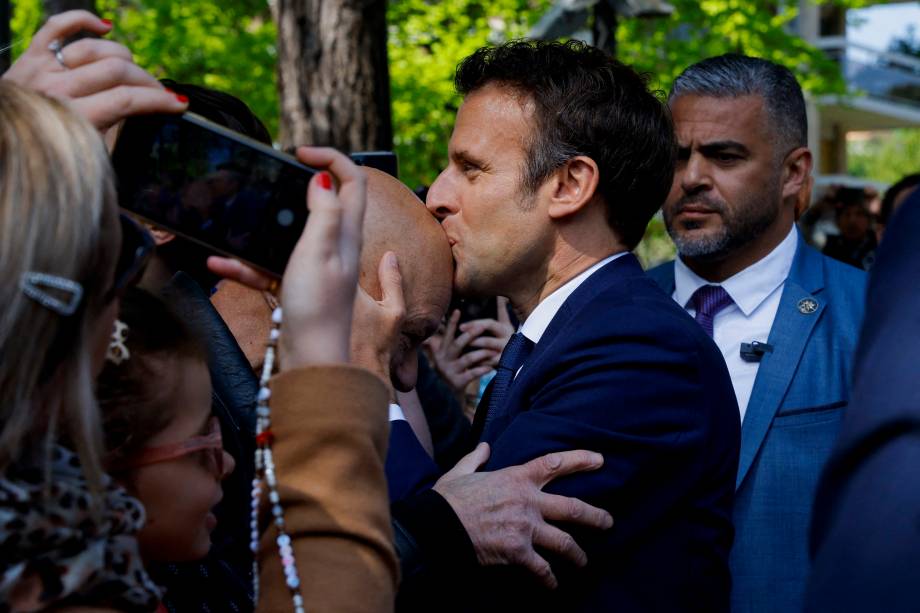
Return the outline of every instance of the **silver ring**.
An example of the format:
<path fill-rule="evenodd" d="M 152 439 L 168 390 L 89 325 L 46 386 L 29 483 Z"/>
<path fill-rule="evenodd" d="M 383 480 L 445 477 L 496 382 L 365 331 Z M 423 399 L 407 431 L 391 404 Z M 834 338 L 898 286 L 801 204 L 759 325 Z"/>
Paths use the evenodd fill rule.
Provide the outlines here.
<path fill-rule="evenodd" d="M 63 47 L 60 40 L 55 39 L 51 41 L 48 47 L 49 51 L 53 53 L 56 60 L 65 70 L 69 69 L 64 60 L 63 51 Z"/>

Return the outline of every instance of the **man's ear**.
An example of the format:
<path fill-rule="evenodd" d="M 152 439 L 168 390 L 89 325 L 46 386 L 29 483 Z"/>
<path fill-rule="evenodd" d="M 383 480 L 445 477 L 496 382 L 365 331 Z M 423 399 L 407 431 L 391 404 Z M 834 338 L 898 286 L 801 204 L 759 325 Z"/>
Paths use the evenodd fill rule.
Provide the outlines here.
<path fill-rule="evenodd" d="M 811 202 L 812 190 L 814 183 L 814 179 L 810 174 L 803 183 L 798 195 L 795 208 L 795 221 L 798 221 L 809 207 Z"/>
<path fill-rule="evenodd" d="M 596 194 L 599 181 L 599 170 L 595 161 L 587 156 L 577 156 L 572 158 L 556 171 L 551 180 L 552 191 L 548 210 L 549 216 L 553 219 L 562 219 L 570 216 L 582 210 L 584 206 L 593 200 Z"/>
<path fill-rule="evenodd" d="M 798 208 L 798 201 L 801 197 L 803 190 L 807 188 L 810 179 L 813 162 L 812 155 L 809 149 L 805 147 L 800 147 L 787 154 L 783 164 L 783 172 L 782 197 L 784 201 L 788 199 L 795 199 Z"/>
<path fill-rule="evenodd" d="M 162 246 L 174 240 L 176 236 L 172 233 L 157 226 L 151 225 L 147 225 L 147 229 L 153 238 L 156 246 Z"/>

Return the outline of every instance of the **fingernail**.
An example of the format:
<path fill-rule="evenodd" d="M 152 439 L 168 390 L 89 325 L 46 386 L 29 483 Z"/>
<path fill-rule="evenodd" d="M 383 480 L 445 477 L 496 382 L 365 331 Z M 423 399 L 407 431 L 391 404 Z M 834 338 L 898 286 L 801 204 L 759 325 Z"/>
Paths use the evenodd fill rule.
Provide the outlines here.
<path fill-rule="evenodd" d="M 387 256 L 388 259 L 387 264 L 390 268 L 394 269 L 398 269 L 398 260 L 396 254 L 390 251 Z"/>
<path fill-rule="evenodd" d="M 113 23 L 112 20 L 108 19 L 101 19 L 101 22 L 106 26 L 110 28 L 113 27 Z"/>
<path fill-rule="evenodd" d="M 318 176 L 318 183 L 321 188 L 327 190 L 331 190 L 332 186 L 332 182 L 331 177 L 328 172 L 320 172 Z"/>
<path fill-rule="evenodd" d="M 188 97 L 182 94 L 175 94 L 176 99 L 181 103 L 185 104 L 188 103 Z"/>

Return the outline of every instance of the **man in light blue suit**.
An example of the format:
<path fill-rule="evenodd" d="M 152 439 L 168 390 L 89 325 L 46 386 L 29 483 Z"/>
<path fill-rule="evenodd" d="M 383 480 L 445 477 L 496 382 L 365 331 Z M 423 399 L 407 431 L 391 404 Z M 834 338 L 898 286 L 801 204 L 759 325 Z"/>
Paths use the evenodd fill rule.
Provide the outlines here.
<path fill-rule="evenodd" d="M 732 610 L 738 613 L 801 611 L 809 564 L 808 527 L 817 480 L 833 446 L 843 409 L 847 404 L 852 357 L 863 314 L 865 273 L 831 260 L 805 244 L 794 225 L 809 189 L 812 158 L 807 144 L 807 125 L 802 91 L 791 72 L 767 61 L 729 54 L 692 65 L 675 82 L 669 100 L 680 146 L 676 174 L 664 211 L 666 226 L 678 249 L 679 259 L 650 271 L 650 275 L 712 335 L 728 365 L 742 417 L 742 437 L 734 513 L 736 536 L 730 561 L 733 577 Z"/>

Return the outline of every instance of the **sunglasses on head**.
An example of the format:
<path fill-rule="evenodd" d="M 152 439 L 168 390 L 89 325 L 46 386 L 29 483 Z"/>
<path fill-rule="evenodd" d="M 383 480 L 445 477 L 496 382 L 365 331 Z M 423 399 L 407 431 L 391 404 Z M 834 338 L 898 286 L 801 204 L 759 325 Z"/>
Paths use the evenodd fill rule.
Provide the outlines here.
<path fill-rule="evenodd" d="M 222 477 L 224 473 L 224 455 L 220 425 L 216 415 L 209 419 L 206 434 L 192 437 L 180 442 L 166 445 L 148 447 L 144 449 L 128 461 L 122 468 L 131 469 L 172 460 L 179 458 L 201 451 L 207 452 L 204 456 L 207 462 L 207 467 L 218 477 Z"/>
<path fill-rule="evenodd" d="M 141 278 L 155 247 L 155 243 L 151 235 L 139 224 L 126 214 L 120 213 L 120 222 L 122 238 L 120 253 L 116 265 L 113 284 L 106 297 L 110 300 L 120 295 L 128 288 L 136 284 Z"/>

